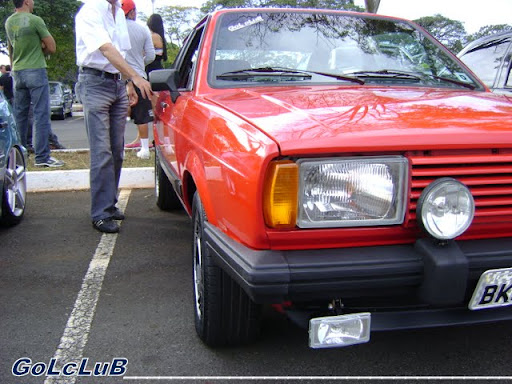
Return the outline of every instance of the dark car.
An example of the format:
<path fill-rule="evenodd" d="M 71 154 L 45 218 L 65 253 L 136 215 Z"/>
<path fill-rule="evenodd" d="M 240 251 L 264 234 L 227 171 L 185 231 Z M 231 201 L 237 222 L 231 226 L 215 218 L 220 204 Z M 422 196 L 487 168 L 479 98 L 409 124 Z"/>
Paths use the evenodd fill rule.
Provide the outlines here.
<path fill-rule="evenodd" d="M 50 93 L 51 115 L 63 120 L 67 116 L 72 116 L 73 95 L 70 87 L 64 83 L 53 81 L 49 82 L 50 89 Z"/>
<path fill-rule="evenodd" d="M 10 226 L 18 224 L 21 220 L 24 214 L 26 202 L 26 151 L 21 142 L 15 123 L 11 108 L 1 92 L 0 93 L 0 191 L 2 192 L 0 198 L 0 226 Z"/>
<path fill-rule="evenodd" d="M 512 62 L 512 31 L 483 37 L 468 44 L 458 55 L 458 56 L 481 79 L 490 88 L 495 92 L 500 93 L 504 93 L 508 95 L 512 95 L 512 78 L 511 74 Z"/>

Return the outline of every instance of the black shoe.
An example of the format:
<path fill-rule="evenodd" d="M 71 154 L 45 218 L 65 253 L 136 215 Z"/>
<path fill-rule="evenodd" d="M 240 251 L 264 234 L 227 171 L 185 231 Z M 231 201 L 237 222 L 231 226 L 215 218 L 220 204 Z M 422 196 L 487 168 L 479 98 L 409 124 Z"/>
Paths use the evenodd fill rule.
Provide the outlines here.
<path fill-rule="evenodd" d="M 50 143 L 49 146 L 51 150 L 56 150 L 65 149 L 67 148 L 58 142 L 56 143 Z"/>
<path fill-rule="evenodd" d="M 125 218 L 125 217 L 124 213 L 120 211 L 120 210 L 116 208 L 116 209 L 112 215 L 111 219 L 112 218 L 114 220 L 124 220 Z"/>
<path fill-rule="evenodd" d="M 93 227 L 99 231 L 101 232 L 108 233 L 115 233 L 119 232 L 119 225 L 110 218 L 106 219 L 105 219 L 94 221 L 92 223 Z"/>

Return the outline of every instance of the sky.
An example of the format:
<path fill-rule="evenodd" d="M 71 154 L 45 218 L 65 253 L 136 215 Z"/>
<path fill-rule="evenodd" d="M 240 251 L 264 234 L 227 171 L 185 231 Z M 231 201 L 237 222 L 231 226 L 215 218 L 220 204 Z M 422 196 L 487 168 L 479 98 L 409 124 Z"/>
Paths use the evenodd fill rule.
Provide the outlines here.
<path fill-rule="evenodd" d="M 490 0 L 486 1 L 478 0 L 380 0 L 379 14 L 399 17 L 412 20 L 425 16 L 431 16 L 438 13 L 448 18 L 463 22 L 468 34 L 477 32 L 481 26 L 500 24 L 508 24 L 512 23 L 512 0 Z M 153 11 L 153 1 L 155 10 L 159 7 L 170 5 L 175 6 L 179 5 L 199 7 L 207 1 L 205 0 L 134 0 L 138 10 L 149 16 Z M 0 64 L 8 64 L 10 60 L 5 56 L 0 56 Z M 364 7 L 364 0 L 355 0 L 356 4 Z"/>

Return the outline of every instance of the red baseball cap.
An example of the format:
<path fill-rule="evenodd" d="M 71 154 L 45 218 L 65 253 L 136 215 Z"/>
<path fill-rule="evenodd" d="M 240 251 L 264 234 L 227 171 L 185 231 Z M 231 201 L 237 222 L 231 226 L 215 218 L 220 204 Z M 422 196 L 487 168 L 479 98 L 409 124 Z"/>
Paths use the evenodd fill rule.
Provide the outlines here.
<path fill-rule="evenodd" d="M 133 0 L 122 0 L 122 8 L 126 16 L 131 10 L 136 9 L 136 6 Z"/>

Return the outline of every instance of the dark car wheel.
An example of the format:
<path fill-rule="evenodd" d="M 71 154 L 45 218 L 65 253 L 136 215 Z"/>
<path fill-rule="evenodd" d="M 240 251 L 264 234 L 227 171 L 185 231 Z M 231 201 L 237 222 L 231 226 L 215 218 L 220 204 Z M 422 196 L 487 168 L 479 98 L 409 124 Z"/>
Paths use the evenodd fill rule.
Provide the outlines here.
<path fill-rule="evenodd" d="M 26 202 L 26 170 L 24 158 L 22 152 L 17 148 L 11 148 L 8 156 L 6 169 L 4 179 L 2 197 L 2 214 L 0 220 L 0 224 L 3 226 L 12 226 L 18 224 L 24 215 Z"/>
<path fill-rule="evenodd" d="M 65 110 L 63 105 L 57 114 L 56 113 L 56 118 L 59 120 L 64 120 L 65 118 Z"/>
<path fill-rule="evenodd" d="M 205 245 L 204 232 L 204 224 L 207 220 L 201 201 L 197 192 L 194 196 L 192 211 L 193 223 L 193 270 L 195 325 L 197 334 L 205 344 L 213 347 L 228 345 L 238 345 L 245 344 L 254 340 L 258 337 L 260 330 L 260 321 L 261 307 L 253 302 L 241 287 L 226 273 L 214 263 L 213 259 Z"/>
<path fill-rule="evenodd" d="M 160 163 L 157 151 L 155 153 L 155 187 L 156 203 L 159 208 L 163 210 L 172 210 L 177 209 L 181 207 L 181 202 L 167 176 L 163 170 Z"/>

